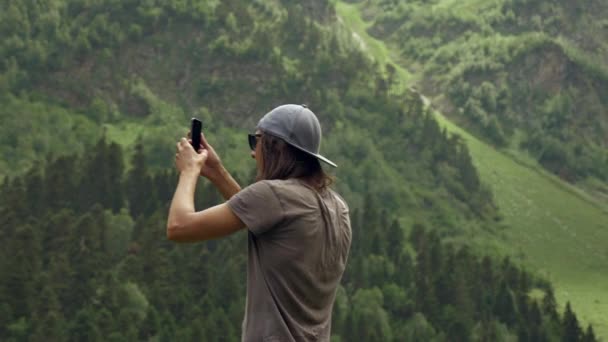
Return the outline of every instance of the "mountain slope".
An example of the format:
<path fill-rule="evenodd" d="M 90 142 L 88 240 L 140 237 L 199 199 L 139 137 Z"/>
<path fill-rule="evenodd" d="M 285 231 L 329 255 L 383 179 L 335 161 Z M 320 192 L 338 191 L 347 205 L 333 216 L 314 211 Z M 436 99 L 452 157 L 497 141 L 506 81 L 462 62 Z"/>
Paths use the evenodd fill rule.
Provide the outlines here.
<path fill-rule="evenodd" d="M 608 239 L 608 208 L 603 203 L 545 171 L 536 162 L 517 152 L 501 151 L 473 136 L 437 112 L 436 117 L 442 126 L 464 138 L 469 147 L 474 164 L 479 171 L 482 181 L 491 186 L 506 228 L 501 231 L 502 240 L 497 247 L 495 241 L 486 241 L 479 244 L 482 249 L 498 247 L 501 252 L 513 256 L 532 269 L 544 275 L 554 283 L 560 306 L 570 301 L 586 322 L 592 323 L 601 336 L 608 336 L 608 251 L 605 243 Z M 338 13 L 346 25 L 365 40 L 373 39 L 363 31 L 372 24 L 361 21 L 360 7 L 342 2 L 337 4 Z M 375 55 L 382 49 L 374 49 L 367 51 Z M 391 59 L 387 56 L 377 56 L 376 60 Z M 378 40 L 366 45 L 381 44 Z"/>
<path fill-rule="evenodd" d="M 514 146 L 523 148 L 545 168 L 566 181 L 585 184 L 593 192 L 606 193 L 606 187 L 595 180 L 608 181 L 608 114 L 605 90 L 608 85 L 608 47 L 605 42 L 608 35 L 608 27 L 604 19 L 608 13 L 608 7 L 604 1 L 589 1 L 575 5 L 572 1 L 549 1 L 507 0 L 487 1 L 467 0 L 459 2 L 448 0 L 398 2 L 383 0 L 361 2 L 363 13 L 370 22 L 368 33 L 386 41 L 399 56 L 403 66 L 417 75 L 418 84 L 444 113 L 476 135 L 498 146 Z"/>
<path fill-rule="evenodd" d="M 545 172 L 537 166 L 528 166 L 484 143 L 449 121 L 444 117 L 437 114 L 439 122 L 451 132 L 461 135 L 467 142 L 475 165 L 480 172 L 481 179 L 491 185 L 494 195 L 507 227 L 503 232 L 507 253 L 520 258 L 522 262 L 552 281 L 556 289 L 556 296 L 561 306 L 569 300 L 584 321 L 592 324 L 600 336 L 608 336 L 608 262 L 608 251 L 605 243 L 608 239 L 608 210 L 594 199 Z"/>

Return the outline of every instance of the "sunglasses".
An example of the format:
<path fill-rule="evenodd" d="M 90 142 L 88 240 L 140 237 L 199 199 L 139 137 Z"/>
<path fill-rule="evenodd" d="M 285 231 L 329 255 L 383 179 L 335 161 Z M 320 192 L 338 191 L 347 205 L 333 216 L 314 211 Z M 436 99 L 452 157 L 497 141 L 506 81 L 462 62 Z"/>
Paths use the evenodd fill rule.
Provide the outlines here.
<path fill-rule="evenodd" d="M 250 146 L 251 150 L 255 150 L 258 140 L 258 138 L 262 136 L 262 134 L 248 134 L 248 138 L 249 148 Z"/>

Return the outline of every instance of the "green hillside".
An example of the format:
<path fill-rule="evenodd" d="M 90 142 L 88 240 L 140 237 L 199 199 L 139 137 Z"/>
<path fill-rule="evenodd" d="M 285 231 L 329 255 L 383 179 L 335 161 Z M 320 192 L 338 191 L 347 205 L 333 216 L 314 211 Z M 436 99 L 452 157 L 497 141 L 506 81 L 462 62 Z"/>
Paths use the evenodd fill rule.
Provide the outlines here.
<path fill-rule="evenodd" d="M 438 121 L 450 131 L 463 136 L 469 146 L 474 163 L 480 172 L 481 179 L 492 185 L 492 189 L 508 228 L 503 231 L 509 254 L 517 256 L 522 262 L 552 281 L 556 289 L 556 296 L 560 304 L 570 301 L 585 322 L 593 324 L 599 336 L 608 336 L 608 252 L 606 242 L 608 238 L 608 209 L 587 195 L 563 182 L 538 167 L 527 165 L 508 155 L 503 154 L 472 136 L 437 113 Z"/>
<path fill-rule="evenodd" d="M 582 185 L 599 198 L 606 199 L 606 186 L 596 180 L 608 181 L 608 105 L 604 91 L 608 85 L 607 41 L 608 29 L 605 18 L 608 14 L 608 4 L 598 0 L 575 3 L 567 0 L 539 1 L 528 0 L 466 1 L 441 0 L 400 2 L 385 0 L 357 1 L 368 24 L 367 34 L 386 41 L 404 68 L 416 75 L 417 84 L 447 116 L 477 136 L 497 146 L 516 146 L 526 151 L 544 167 L 564 180 Z"/>
<path fill-rule="evenodd" d="M 600 336 L 608 336 L 608 253 L 605 245 L 608 240 L 608 207 L 602 202 L 545 171 L 535 161 L 516 151 L 501 151 L 473 136 L 437 112 L 436 117 L 440 124 L 451 132 L 463 137 L 469 147 L 474 164 L 479 171 L 482 181 L 490 185 L 505 225 L 500 234 L 503 238 L 500 245 L 501 253 L 512 255 L 532 269 L 542 274 L 554 283 L 560 306 L 570 300 L 585 321 L 593 324 Z M 338 12 L 348 26 L 367 40 L 372 40 L 367 46 L 377 46 L 382 43 L 363 33 L 370 25 L 360 18 L 360 9 L 354 5 L 338 3 Z M 381 48 L 367 50 L 375 56 L 384 52 Z M 388 58 L 379 56 L 375 59 Z"/>

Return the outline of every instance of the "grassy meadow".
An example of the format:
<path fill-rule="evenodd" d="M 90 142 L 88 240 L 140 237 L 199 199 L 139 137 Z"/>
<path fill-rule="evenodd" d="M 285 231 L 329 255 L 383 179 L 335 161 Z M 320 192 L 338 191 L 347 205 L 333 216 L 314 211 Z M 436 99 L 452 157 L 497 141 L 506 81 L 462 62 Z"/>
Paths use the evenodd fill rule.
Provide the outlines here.
<path fill-rule="evenodd" d="M 482 142 L 455 125 L 440 114 L 436 113 L 438 121 L 451 132 L 461 135 L 466 141 L 475 164 L 483 181 L 491 186 L 507 227 L 504 231 L 505 245 L 510 254 L 519 257 L 524 264 L 541 274 L 555 285 L 558 304 L 562 306 L 569 300 L 584 321 L 593 325 L 599 336 L 608 336 L 608 261 L 608 211 L 541 169 L 526 165 Z"/>
<path fill-rule="evenodd" d="M 599 337 L 608 337 L 608 243 L 608 210 L 604 205 L 593 200 L 577 189 L 545 171 L 524 155 L 512 151 L 502 152 L 472 136 L 437 112 L 436 117 L 440 124 L 452 133 L 458 134 L 467 142 L 473 161 L 480 174 L 482 181 L 491 187 L 502 215 L 501 226 L 505 227 L 499 234 L 500 242 L 488 241 L 486 246 L 500 246 L 500 253 L 507 253 L 530 269 L 539 273 L 554 284 L 559 305 L 562 310 L 568 300 L 585 324 L 591 323 Z M 373 58 L 383 64 L 393 63 L 397 68 L 400 79 L 395 83 L 405 86 L 416 77 L 400 67 L 396 56 L 384 43 L 369 36 L 365 31 L 369 25 L 362 20 L 358 5 L 338 2 L 336 6 L 339 16 L 344 24 L 361 38 Z M 484 240 L 488 234 L 481 234 Z M 480 246 L 480 241 L 476 241 L 475 245 Z M 487 254 L 496 254 L 493 250 Z"/>

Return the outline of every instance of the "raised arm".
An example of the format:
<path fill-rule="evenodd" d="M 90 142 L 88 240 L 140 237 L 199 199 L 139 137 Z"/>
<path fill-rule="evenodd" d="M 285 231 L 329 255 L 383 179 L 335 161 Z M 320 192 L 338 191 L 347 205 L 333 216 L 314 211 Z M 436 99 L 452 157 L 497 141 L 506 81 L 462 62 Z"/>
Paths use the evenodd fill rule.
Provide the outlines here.
<path fill-rule="evenodd" d="M 207 141 L 203 133 L 201 135 L 201 143 L 203 148 L 208 151 L 207 159 L 200 171 L 200 175 L 209 179 L 215 186 L 226 201 L 241 190 L 240 186 L 223 165 L 219 157 L 212 146 Z"/>
<path fill-rule="evenodd" d="M 204 148 L 197 154 L 188 141 L 183 137 L 177 144 L 177 150 L 175 163 L 180 174 L 178 184 L 170 208 L 167 223 L 167 236 L 169 240 L 180 242 L 192 242 L 211 239 L 231 234 L 245 227 L 244 223 L 239 219 L 225 203 L 199 212 L 195 212 L 194 201 L 194 194 L 199 174 L 203 174 L 203 169 L 209 156 L 209 151 Z M 230 197 L 240 189 L 233 179 L 230 183 L 231 176 L 220 181 L 226 193 Z"/>

